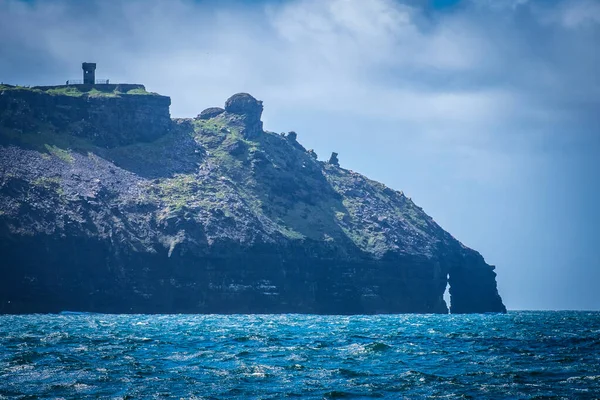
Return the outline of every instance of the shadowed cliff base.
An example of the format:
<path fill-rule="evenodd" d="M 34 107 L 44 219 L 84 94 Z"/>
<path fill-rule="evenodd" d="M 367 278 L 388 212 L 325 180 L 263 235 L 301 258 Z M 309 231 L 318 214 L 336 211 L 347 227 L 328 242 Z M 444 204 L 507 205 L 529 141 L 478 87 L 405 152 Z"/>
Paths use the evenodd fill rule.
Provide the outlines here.
<path fill-rule="evenodd" d="M 354 314 L 418 312 L 423 313 L 448 313 L 443 296 L 449 277 L 452 312 L 506 312 L 496 288 L 495 273 L 477 252 L 465 247 L 433 221 L 405 195 L 341 167 L 337 154 L 327 164 L 298 142 L 298 133 L 278 134 L 264 130 L 261 120 L 263 104 L 245 92 L 230 97 L 223 108 L 213 107 L 202 112 L 194 119 L 169 119 L 169 97 L 116 90 L 109 96 L 71 95 L 56 89 L 5 87 L 0 87 L 0 242 L 5 261 L 0 289 L 0 313 L 78 311 L 156 313 L 309 313 Z"/>

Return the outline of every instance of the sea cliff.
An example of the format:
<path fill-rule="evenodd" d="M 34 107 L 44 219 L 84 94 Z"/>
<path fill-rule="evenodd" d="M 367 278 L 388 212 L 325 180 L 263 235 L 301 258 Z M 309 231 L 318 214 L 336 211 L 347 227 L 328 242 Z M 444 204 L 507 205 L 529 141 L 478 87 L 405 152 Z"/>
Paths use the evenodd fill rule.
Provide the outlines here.
<path fill-rule="evenodd" d="M 494 267 L 486 264 L 482 256 L 453 238 L 406 195 L 340 166 L 335 156 L 328 162 L 319 161 L 314 151 L 303 148 L 295 132 L 282 134 L 265 131 L 261 121 L 262 103 L 244 92 L 227 99 L 224 108 L 213 107 L 190 119 L 170 119 L 168 97 L 146 92 L 142 85 L 96 85 L 92 86 L 25 88 L 0 85 L 0 250 L 2 257 L 0 288 L 0 313 L 55 312 L 63 310 L 120 313 L 308 313 L 329 314 L 416 313 L 448 313 L 443 295 L 449 281 L 452 313 L 506 312 L 496 287 Z"/>

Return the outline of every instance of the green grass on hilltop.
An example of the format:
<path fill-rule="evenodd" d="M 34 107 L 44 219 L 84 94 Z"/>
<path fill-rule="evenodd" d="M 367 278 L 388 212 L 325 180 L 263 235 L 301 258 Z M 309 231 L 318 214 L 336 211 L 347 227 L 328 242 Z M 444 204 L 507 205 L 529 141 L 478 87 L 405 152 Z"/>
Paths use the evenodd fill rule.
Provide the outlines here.
<path fill-rule="evenodd" d="M 158 95 L 153 92 L 149 92 L 142 88 L 131 89 L 126 92 L 117 91 L 118 85 L 111 84 L 106 87 L 103 85 L 86 86 L 76 85 L 67 85 L 59 86 L 47 89 L 43 89 L 39 87 L 34 87 L 0 84 L 0 91 L 21 90 L 29 91 L 37 93 L 44 93 L 55 96 L 62 96 L 81 97 L 85 96 L 94 97 L 118 97 L 124 95 Z"/>
<path fill-rule="evenodd" d="M 151 92 L 145 91 L 147 90 L 140 88 L 136 88 L 138 89 L 132 89 L 126 92 L 125 94 L 132 95 L 155 95 L 158 93 Z"/>
<path fill-rule="evenodd" d="M 73 86 L 63 86 L 65 87 L 60 87 L 51 89 L 44 91 L 37 89 L 32 89 L 40 92 L 44 92 L 51 95 L 63 95 L 75 97 L 79 97 L 83 96 L 84 92 L 80 91 L 77 87 Z"/>
<path fill-rule="evenodd" d="M 51 145 L 45 144 L 45 147 L 47 151 L 51 154 L 64 161 L 68 163 L 73 163 L 74 159 L 69 150 L 62 149 L 54 145 Z"/>

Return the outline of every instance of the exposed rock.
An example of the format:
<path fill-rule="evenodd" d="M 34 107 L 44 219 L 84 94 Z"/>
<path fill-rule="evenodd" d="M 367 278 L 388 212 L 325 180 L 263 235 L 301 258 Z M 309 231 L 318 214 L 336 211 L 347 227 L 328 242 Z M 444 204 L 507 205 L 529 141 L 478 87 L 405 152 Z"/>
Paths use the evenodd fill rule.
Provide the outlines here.
<path fill-rule="evenodd" d="M 19 104 L 0 109 L 0 243 L 3 276 L 0 280 L 0 313 L 47 312 L 70 310 L 105 312 L 271 313 L 286 312 L 325 313 L 357 313 L 448 312 L 442 296 L 449 280 L 453 312 L 505 312 L 496 288 L 495 273 L 477 252 L 463 246 L 402 193 L 337 166 L 336 152 L 329 163 L 316 162 L 316 155 L 289 138 L 265 131 L 257 123 L 263 105 L 247 94 L 231 97 L 226 111 L 208 120 L 176 119 L 157 133 L 155 141 L 147 141 L 148 121 L 141 121 L 126 133 L 126 142 L 138 138 L 146 140 L 107 148 L 106 141 L 76 131 L 79 113 L 63 112 L 64 99 L 44 99 L 49 93 L 30 95 L 1 89 L 4 105 Z M 88 98 L 80 95 L 68 103 L 73 110 L 86 108 Z M 108 119 L 125 118 L 119 108 L 101 108 Z M 100 138 L 113 137 L 102 122 L 94 121 Z"/>
<path fill-rule="evenodd" d="M 224 146 L 224 149 L 229 153 L 235 156 L 240 155 L 244 153 L 247 147 L 244 143 L 238 140 L 236 140 Z"/>
<path fill-rule="evenodd" d="M 293 142 L 296 142 L 297 140 L 297 133 L 294 131 L 290 131 L 286 136 L 287 139 Z"/>
<path fill-rule="evenodd" d="M 169 110 L 170 98 L 146 92 L 142 85 L 106 85 L 105 92 L 92 92 L 86 91 L 71 93 L 67 95 L 55 94 L 59 87 L 19 88 L 21 87 L 0 86 L 0 118 L 4 126 L 18 132 L 43 131 L 52 130 L 88 140 L 97 146 L 112 147 L 143 141 L 152 141 L 167 133 L 171 125 Z M 129 94 L 118 90 L 137 91 L 136 94 Z M 85 90 L 85 85 L 79 85 L 81 90 Z"/>
<path fill-rule="evenodd" d="M 257 100 L 249 94 L 245 93 L 239 93 L 230 97 L 225 104 L 225 110 L 229 115 L 228 122 L 233 125 L 239 127 L 244 137 L 250 139 L 255 138 L 263 132 L 263 127 L 261 119 L 260 121 L 263 109 L 262 101 Z"/>
<path fill-rule="evenodd" d="M 225 109 L 218 107 L 211 107 L 202 111 L 196 118 L 197 119 L 205 120 L 213 118 L 225 112 Z"/>
<path fill-rule="evenodd" d="M 309 149 L 307 152 L 312 158 L 316 160 L 318 159 L 318 155 L 317 154 L 313 149 Z"/>
<path fill-rule="evenodd" d="M 329 160 L 328 159 L 328 163 L 337 166 L 339 166 L 338 153 L 334 152 L 332 152 L 332 153 Z"/>
<path fill-rule="evenodd" d="M 237 93 L 227 99 L 225 105 L 225 109 L 227 112 L 246 116 L 250 119 L 255 120 L 260 120 L 263 109 L 262 101 L 259 101 L 249 94 L 247 93 Z"/>

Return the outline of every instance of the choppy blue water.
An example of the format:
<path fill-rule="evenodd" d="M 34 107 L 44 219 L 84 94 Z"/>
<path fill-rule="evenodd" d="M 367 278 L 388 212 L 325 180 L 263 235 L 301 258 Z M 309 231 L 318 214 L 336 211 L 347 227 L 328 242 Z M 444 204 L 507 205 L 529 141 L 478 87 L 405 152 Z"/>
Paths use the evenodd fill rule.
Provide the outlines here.
<path fill-rule="evenodd" d="M 369 316 L 244 315 L 231 316 L 159 315 L 50 315 L 0 316 L 0 398 L 279 398 L 283 397 L 328 398 L 344 397 L 353 398 L 535 398 L 555 396 L 569 398 L 600 398 L 600 312 L 511 312 L 506 315 L 403 315 Z"/>

